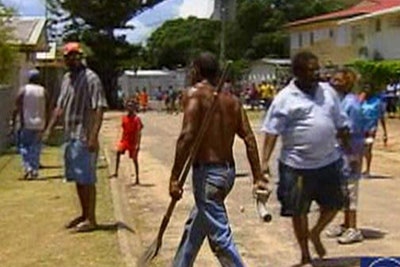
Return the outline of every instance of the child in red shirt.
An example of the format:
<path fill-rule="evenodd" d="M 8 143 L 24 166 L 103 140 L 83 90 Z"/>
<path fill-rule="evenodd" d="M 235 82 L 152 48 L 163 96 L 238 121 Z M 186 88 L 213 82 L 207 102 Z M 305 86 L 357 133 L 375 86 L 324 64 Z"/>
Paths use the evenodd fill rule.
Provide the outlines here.
<path fill-rule="evenodd" d="M 122 117 L 122 128 L 123 130 L 122 137 L 118 145 L 117 152 L 116 165 L 115 174 L 111 177 L 118 177 L 118 172 L 120 161 L 120 157 L 128 151 L 130 157 L 133 161 L 135 168 L 136 180 L 135 184 L 139 184 L 139 172 L 138 155 L 140 147 L 141 137 L 141 130 L 143 129 L 143 125 L 140 118 L 136 115 L 137 104 L 133 101 L 128 101 L 126 105 L 126 109 L 128 113 Z"/>

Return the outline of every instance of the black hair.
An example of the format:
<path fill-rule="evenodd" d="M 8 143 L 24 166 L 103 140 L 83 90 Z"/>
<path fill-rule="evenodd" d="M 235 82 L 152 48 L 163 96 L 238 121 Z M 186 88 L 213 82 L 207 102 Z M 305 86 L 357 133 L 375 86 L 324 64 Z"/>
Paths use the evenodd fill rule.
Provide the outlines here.
<path fill-rule="evenodd" d="M 301 51 L 294 55 L 292 59 L 292 71 L 295 76 L 296 76 L 300 73 L 299 72 L 303 70 L 307 63 L 311 60 L 318 60 L 318 58 L 316 55 L 309 51 Z"/>
<path fill-rule="evenodd" d="M 198 73 L 203 79 L 207 79 L 210 83 L 214 84 L 216 81 L 219 74 L 219 64 L 217 58 L 213 53 L 209 52 L 201 52 L 193 61 L 193 65 L 199 73 Z"/>

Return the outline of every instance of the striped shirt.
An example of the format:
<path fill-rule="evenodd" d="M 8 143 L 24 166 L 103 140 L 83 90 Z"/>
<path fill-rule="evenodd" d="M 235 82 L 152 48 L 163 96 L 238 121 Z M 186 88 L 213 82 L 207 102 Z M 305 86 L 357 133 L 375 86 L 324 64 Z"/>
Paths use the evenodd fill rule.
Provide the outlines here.
<path fill-rule="evenodd" d="M 63 111 L 64 119 L 64 130 L 66 139 L 78 139 L 83 141 L 87 141 L 91 129 L 94 121 L 94 114 L 93 110 L 100 108 L 106 108 L 107 106 L 106 100 L 104 94 L 102 85 L 100 80 L 96 73 L 85 67 L 75 73 L 68 72 L 64 76 L 62 82 L 60 95 L 57 102 L 57 107 Z"/>

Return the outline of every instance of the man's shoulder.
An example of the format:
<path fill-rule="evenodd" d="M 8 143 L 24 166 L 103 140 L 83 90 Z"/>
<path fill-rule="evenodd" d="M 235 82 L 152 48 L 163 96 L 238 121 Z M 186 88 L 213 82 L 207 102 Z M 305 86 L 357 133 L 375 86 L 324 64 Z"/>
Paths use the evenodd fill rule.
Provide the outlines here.
<path fill-rule="evenodd" d="M 299 91 L 293 82 L 291 82 L 279 91 L 274 98 L 274 100 L 273 100 L 275 103 L 280 102 L 285 102 L 289 99 L 298 95 Z"/>
<path fill-rule="evenodd" d="M 85 70 L 85 74 L 89 82 L 96 81 L 100 80 L 100 79 L 97 73 L 91 69 L 86 67 Z"/>

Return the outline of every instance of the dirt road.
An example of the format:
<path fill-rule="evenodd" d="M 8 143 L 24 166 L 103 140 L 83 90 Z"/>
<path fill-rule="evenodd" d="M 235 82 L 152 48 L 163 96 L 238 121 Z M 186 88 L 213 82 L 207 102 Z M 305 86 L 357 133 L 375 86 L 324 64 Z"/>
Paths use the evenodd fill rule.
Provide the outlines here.
<path fill-rule="evenodd" d="M 132 254 L 127 259 L 134 259 L 154 238 L 169 201 L 168 190 L 168 180 L 173 160 L 175 143 L 181 126 L 181 116 L 153 112 L 140 115 L 145 125 L 140 155 L 141 175 L 142 186 L 131 186 L 133 167 L 128 158 L 124 157 L 121 164 L 121 174 L 117 181 L 113 181 L 119 207 L 124 219 L 135 229 L 135 233 L 125 233 L 122 244 L 123 252 Z M 375 177 L 362 180 L 360 192 L 359 225 L 366 237 L 365 242 L 352 245 L 341 246 L 334 240 L 324 238 L 323 241 L 328 250 L 328 260 L 318 263 L 318 266 L 359 266 L 358 259 L 362 256 L 400 256 L 400 167 L 400 139 L 397 135 L 400 131 L 400 123 L 396 121 L 389 121 L 389 146 L 384 148 L 378 135 L 372 170 Z M 274 216 L 272 222 L 267 224 L 258 219 L 251 193 L 250 169 L 246 159 L 244 147 L 241 141 L 237 140 L 235 144 L 235 154 L 238 176 L 234 189 L 226 202 L 235 240 L 247 266 L 254 267 L 287 267 L 297 263 L 299 255 L 296 243 L 291 228 L 290 220 L 279 217 L 279 205 L 274 194 L 269 204 Z M 190 182 L 186 182 L 184 199 L 178 205 L 165 236 L 161 253 L 153 266 L 169 266 L 179 242 L 185 220 L 193 204 Z M 114 169 L 115 145 L 120 135 L 120 112 L 111 112 L 106 114 L 102 130 L 102 140 L 105 154 L 110 162 L 110 168 Z M 196 262 L 195 266 L 219 266 L 205 242 Z M 316 208 L 312 208 L 311 218 L 315 220 Z M 336 219 L 337 223 L 342 220 L 342 213 Z M 253 128 L 258 131 L 259 126 L 256 121 Z M 262 136 L 258 136 L 259 142 Z"/>

